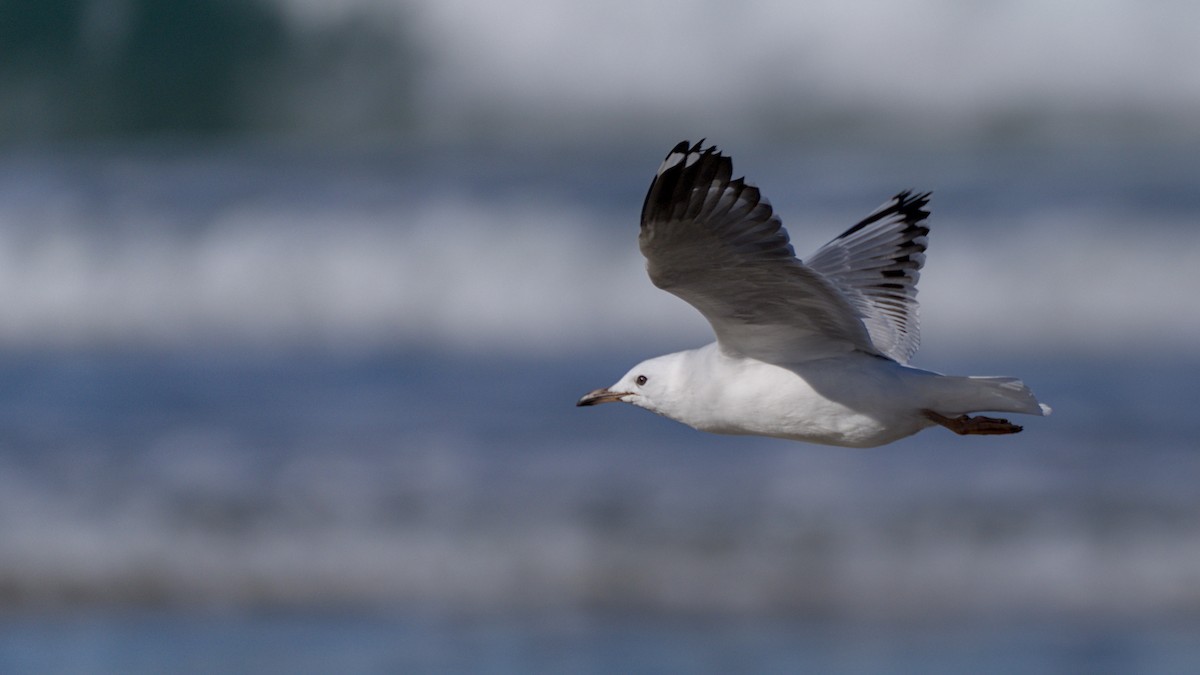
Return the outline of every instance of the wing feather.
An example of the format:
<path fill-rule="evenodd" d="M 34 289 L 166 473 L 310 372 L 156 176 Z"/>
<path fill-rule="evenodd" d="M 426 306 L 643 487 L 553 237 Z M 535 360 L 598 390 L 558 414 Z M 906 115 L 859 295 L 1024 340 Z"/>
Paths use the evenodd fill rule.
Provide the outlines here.
<path fill-rule="evenodd" d="M 906 363 L 919 348 L 919 306 L 916 299 L 917 285 L 925 258 L 929 229 L 925 222 L 930 213 L 926 209 L 930 193 L 914 194 L 907 191 L 898 194 L 870 215 L 828 243 L 807 260 L 808 265 L 834 284 L 861 315 L 874 345 L 881 351 L 901 363 Z"/>
<path fill-rule="evenodd" d="M 694 305 L 709 321 L 723 350 L 772 362 L 792 362 L 820 358 L 854 350 L 879 354 L 857 309 L 834 283 L 796 258 L 787 233 L 769 203 L 757 188 L 732 177 L 732 162 L 714 147 L 702 148 L 703 141 L 691 146 L 686 140 L 674 147 L 664 160 L 649 189 L 643 207 L 639 241 L 652 283 Z"/>

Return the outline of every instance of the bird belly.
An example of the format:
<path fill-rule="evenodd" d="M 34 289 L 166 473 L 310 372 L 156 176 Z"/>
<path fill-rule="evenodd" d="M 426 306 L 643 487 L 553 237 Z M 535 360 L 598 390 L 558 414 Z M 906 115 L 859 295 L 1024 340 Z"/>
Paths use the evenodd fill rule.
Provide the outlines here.
<path fill-rule="evenodd" d="M 788 402 L 792 407 L 789 414 L 766 420 L 752 412 L 760 407 L 752 403 L 746 405 L 747 414 L 731 413 L 694 426 L 703 431 L 720 434 L 757 435 L 844 447 L 872 447 L 885 444 L 913 434 L 929 425 L 912 418 L 868 414 L 816 396 L 800 400 L 792 397 Z"/>
<path fill-rule="evenodd" d="M 760 435 L 843 447 L 871 447 L 888 443 L 913 434 L 931 424 L 916 413 L 902 376 L 893 376 L 888 361 L 866 356 L 868 360 L 840 358 L 809 362 L 788 368 L 760 362 L 732 364 L 738 371 L 720 379 L 724 386 L 697 393 L 707 401 L 698 407 L 708 412 L 694 420 L 680 420 L 698 429 L 712 433 Z"/>

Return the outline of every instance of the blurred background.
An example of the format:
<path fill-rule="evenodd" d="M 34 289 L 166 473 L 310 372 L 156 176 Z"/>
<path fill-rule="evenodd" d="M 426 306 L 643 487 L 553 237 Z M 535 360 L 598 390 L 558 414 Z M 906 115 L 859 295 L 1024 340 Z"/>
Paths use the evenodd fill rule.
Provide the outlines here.
<path fill-rule="evenodd" d="M 1197 672 L 1200 667 L 1200 342 L 1200 40 L 1200 5 L 1188 2 L 802 2 L 693 3 L 413 0 L 4 0 L 0 6 L 0 671 L 5 673 L 776 672 L 930 673 Z M 921 284 L 924 347 L 913 363 L 937 371 L 1021 376 L 1056 413 L 1012 437 L 961 439 L 939 429 L 875 450 L 840 450 L 769 439 L 708 436 L 626 405 L 578 410 L 573 401 L 648 356 L 704 344 L 711 333 L 696 312 L 648 283 L 636 245 L 638 212 L 655 167 L 678 140 L 716 142 L 775 204 L 803 257 L 903 188 L 934 189 L 930 256 Z"/>

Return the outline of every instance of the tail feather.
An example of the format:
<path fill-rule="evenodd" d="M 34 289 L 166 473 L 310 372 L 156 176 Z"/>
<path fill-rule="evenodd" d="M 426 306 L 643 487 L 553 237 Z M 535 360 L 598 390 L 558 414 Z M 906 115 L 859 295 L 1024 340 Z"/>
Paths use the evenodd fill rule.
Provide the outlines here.
<path fill-rule="evenodd" d="M 948 387 L 943 393 L 944 397 L 936 409 L 938 413 L 955 415 L 976 412 L 994 412 L 1017 413 L 1044 416 L 1051 414 L 1052 408 L 1039 402 L 1029 388 L 1020 380 L 1014 377 L 972 376 L 964 377 L 952 376 L 944 378 Z"/>

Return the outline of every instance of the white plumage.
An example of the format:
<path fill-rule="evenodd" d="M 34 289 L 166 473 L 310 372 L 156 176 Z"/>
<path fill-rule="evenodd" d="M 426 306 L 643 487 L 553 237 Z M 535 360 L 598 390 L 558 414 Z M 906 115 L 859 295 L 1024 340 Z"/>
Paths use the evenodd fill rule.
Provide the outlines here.
<path fill-rule="evenodd" d="M 928 195 L 903 192 L 817 251 L 805 264 L 796 257 L 780 221 L 758 189 L 732 177 L 732 162 L 714 148 L 683 142 L 674 147 L 659 168 L 644 202 L 639 242 L 652 283 L 694 305 L 712 325 L 717 341 L 709 346 L 650 359 L 634 367 L 617 384 L 585 394 L 578 406 L 623 400 L 702 430 L 717 433 L 763 435 L 835 445 L 866 447 L 888 443 L 938 423 L 962 434 L 1012 434 L 1022 429 L 1004 420 L 966 416 L 970 412 L 987 411 L 1041 415 L 1050 413 L 1018 379 L 947 376 L 905 366 L 919 344 L 916 290 L 929 230 L 926 224 Z"/>

